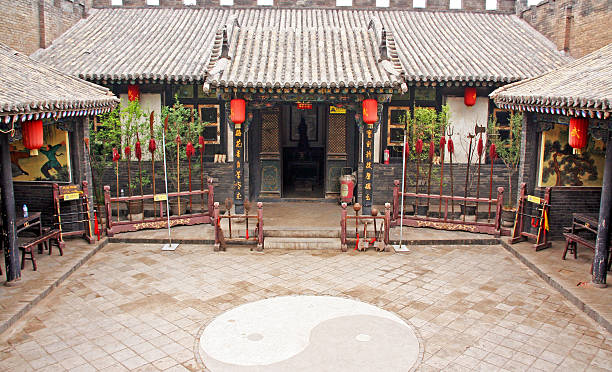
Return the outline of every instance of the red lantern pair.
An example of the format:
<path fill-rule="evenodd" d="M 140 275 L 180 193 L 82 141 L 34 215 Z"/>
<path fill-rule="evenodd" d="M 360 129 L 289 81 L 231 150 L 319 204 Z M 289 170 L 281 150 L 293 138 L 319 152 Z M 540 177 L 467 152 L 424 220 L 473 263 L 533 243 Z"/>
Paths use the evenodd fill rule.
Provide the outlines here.
<path fill-rule="evenodd" d="M 378 120 L 378 102 L 374 99 L 366 99 L 362 101 L 363 115 L 363 121 L 367 124 L 375 124 Z"/>
<path fill-rule="evenodd" d="M 240 124 L 244 122 L 246 117 L 245 113 L 246 109 L 246 103 L 244 99 L 233 99 L 230 101 L 231 113 L 231 121 L 236 124 Z"/>
<path fill-rule="evenodd" d="M 569 137 L 568 142 L 571 147 L 575 149 L 579 150 L 586 147 L 588 138 L 588 118 L 570 118 L 569 131 Z"/>
<path fill-rule="evenodd" d="M 476 92 L 476 88 L 472 87 L 466 87 L 464 93 L 464 104 L 467 106 L 473 106 L 476 102 L 477 93 Z"/>
<path fill-rule="evenodd" d="M 38 156 L 38 149 L 42 148 L 43 142 L 43 124 L 41 120 L 24 121 L 21 126 L 22 130 L 22 140 L 24 147 L 30 150 L 30 156 Z"/>

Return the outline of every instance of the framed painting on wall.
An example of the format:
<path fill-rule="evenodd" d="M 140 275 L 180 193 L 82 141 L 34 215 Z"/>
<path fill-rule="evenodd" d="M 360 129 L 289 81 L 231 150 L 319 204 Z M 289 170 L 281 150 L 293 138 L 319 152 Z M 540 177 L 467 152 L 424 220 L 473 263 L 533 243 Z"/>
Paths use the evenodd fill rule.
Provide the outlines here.
<path fill-rule="evenodd" d="M 605 161 L 605 146 L 603 141 L 597 140 L 590 136 L 586 148 L 579 154 L 573 154 L 573 148 L 568 144 L 569 126 L 562 124 L 555 124 L 551 130 L 542 132 L 539 158 L 538 177 L 538 186 L 542 187 L 553 186 L 602 186 L 603 172 Z"/>
<path fill-rule="evenodd" d="M 43 144 L 37 156 L 30 156 L 29 150 L 24 146 L 21 140 L 10 143 L 10 153 L 12 173 L 14 181 L 37 182 L 52 182 L 67 183 L 71 182 L 70 154 L 68 136 L 68 132 L 57 128 L 55 125 L 47 125 L 43 127 Z"/>

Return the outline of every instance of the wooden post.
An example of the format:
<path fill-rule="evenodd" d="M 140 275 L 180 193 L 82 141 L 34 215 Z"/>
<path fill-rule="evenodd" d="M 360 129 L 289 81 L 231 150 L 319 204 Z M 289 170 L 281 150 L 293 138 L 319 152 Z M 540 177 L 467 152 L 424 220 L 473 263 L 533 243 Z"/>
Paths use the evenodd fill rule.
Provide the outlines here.
<path fill-rule="evenodd" d="M 498 187 L 497 192 L 498 190 L 497 201 L 496 211 L 495 222 L 495 231 L 501 235 L 501 215 L 502 211 L 503 201 L 504 188 L 502 187 Z"/>
<path fill-rule="evenodd" d="M 208 189 L 208 215 L 212 217 L 214 216 L 213 212 L 214 206 L 214 190 L 213 179 L 214 178 L 210 177 L 207 179 Z M 213 226 L 214 225 L 214 221 L 212 221 Z"/>
<path fill-rule="evenodd" d="M 368 216 L 371 212 L 373 193 L 373 185 L 372 181 L 373 177 L 373 160 L 374 144 L 373 140 L 374 134 L 374 124 L 365 124 L 366 126 L 364 133 L 363 160 L 363 171 L 362 194 L 362 200 L 363 214 Z"/>
<path fill-rule="evenodd" d="M 400 184 L 399 180 L 394 180 L 393 195 L 393 214 L 392 216 L 394 221 L 397 220 L 399 212 L 399 184 Z"/>
<path fill-rule="evenodd" d="M 347 251 L 346 237 L 347 231 L 346 233 L 347 221 L 347 203 L 343 202 L 341 206 L 342 206 L 341 217 L 341 249 L 342 253 Z"/>
<path fill-rule="evenodd" d="M 234 198 L 235 214 L 244 214 L 244 167 L 243 160 L 244 146 L 242 132 L 242 125 L 237 123 L 234 126 L 234 144 L 233 148 L 234 152 L 234 183 L 233 187 L 234 191 Z"/>
<path fill-rule="evenodd" d="M 7 285 L 13 284 L 21 278 L 21 269 L 19 259 L 19 253 L 17 245 L 16 222 L 16 214 L 14 200 L 14 193 L 9 144 L 9 133 L 0 133 L 0 158 L 2 166 L 0 179 L 2 202 L 2 219 L 4 231 L 4 251 L 6 270 Z"/>
<path fill-rule="evenodd" d="M 520 239 L 523 228 L 524 201 L 526 196 L 526 183 L 522 183 L 520 187 L 519 201 L 518 204 L 515 218 L 512 236 L 512 241 L 516 242 Z M 500 202 L 498 199 L 498 207 Z M 511 194 L 510 197 L 511 199 Z M 496 218 L 497 220 L 497 215 Z"/>
<path fill-rule="evenodd" d="M 263 251 L 264 247 L 264 234 L 263 213 L 263 203 L 258 201 L 257 205 L 258 211 L 257 209 L 258 219 L 258 237 L 257 235 L 258 241 L 257 250 L 259 251 Z"/>
<path fill-rule="evenodd" d="M 111 199 L 110 190 L 110 186 L 105 184 L 104 189 L 104 201 L 105 205 L 106 223 L 106 228 L 107 234 L 110 238 L 111 237 L 113 236 L 112 229 L 112 207 L 110 199 Z"/>
<path fill-rule="evenodd" d="M 609 137 L 607 143 L 602 189 L 601 196 L 599 213 L 598 232 L 595 247 L 595 252 L 593 264 L 593 268 L 592 281 L 595 286 L 601 288 L 606 287 L 607 271 L 608 264 L 607 262 L 610 243 L 609 235 L 610 235 L 611 212 L 612 204 L 612 137 Z"/>
<path fill-rule="evenodd" d="M 220 203 L 216 202 L 214 204 L 213 215 L 214 237 L 215 241 L 214 246 L 214 251 L 216 252 L 220 251 L 220 230 L 219 232 L 220 226 L 219 208 L 219 204 Z"/>
<path fill-rule="evenodd" d="M 384 237 L 385 251 L 389 251 L 389 246 L 390 242 L 389 235 L 391 216 L 390 218 L 391 213 L 390 208 L 391 207 L 389 203 L 385 203 L 385 218 Z"/>

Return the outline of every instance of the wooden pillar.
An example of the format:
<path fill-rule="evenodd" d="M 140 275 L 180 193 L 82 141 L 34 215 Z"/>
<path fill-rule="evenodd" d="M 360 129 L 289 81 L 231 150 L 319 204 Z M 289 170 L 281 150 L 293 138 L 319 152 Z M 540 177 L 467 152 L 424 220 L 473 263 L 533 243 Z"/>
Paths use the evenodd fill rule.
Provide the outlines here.
<path fill-rule="evenodd" d="M 604 288 L 606 286 L 608 250 L 610 243 L 609 239 L 611 218 L 612 198 L 612 137 L 609 136 L 607 143 L 601 197 L 600 203 L 598 229 L 593 266 L 592 282 L 597 287 Z"/>
<path fill-rule="evenodd" d="M 374 134 L 374 124 L 365 124 L 364 133 L 364 137 L 362 149 L 363 153 L 363 175 L 361 185 L 362 183 L 362 210 L 364 215 L 368 215 L 371 213 L 373 193 L 373 172 Z"/>
<path fill-rule="evenodd" d="M 21 276 L 18 247 L 17 247 L 15 202 L 14 195 L 12 174 L 10 158 L 9 139 L 9 134 L 5 133 L 0 133 L 0 155 L 1 167 L 0 182 L 2 201 L 2 210 L 1 210 L 3 226 L 3 240 L 5 258 L 7 285 L 19 280 Z"/>
<path fill-rule="evenodd" d="M 234 197 L 235 213 L 240 214 L 244 213 L 244 166 L 243 161 L 244 149 L 244 145 L 242 133 L 242 124 L 234 124 L 234 143 L 233 147 L 234 155 L 234 165 L 233 169 L 234 173 L 234 183 L 233 187 L 234 191 Z"/>

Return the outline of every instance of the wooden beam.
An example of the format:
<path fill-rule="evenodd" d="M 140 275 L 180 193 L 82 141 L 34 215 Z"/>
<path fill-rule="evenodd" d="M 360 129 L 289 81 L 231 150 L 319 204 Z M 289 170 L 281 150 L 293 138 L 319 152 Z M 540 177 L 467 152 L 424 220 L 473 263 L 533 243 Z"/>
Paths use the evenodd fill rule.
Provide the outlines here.
<path fill-rule="evenodd" d="M 6 270 L 7 286 L 21 279 L 19 256 L 17 244 L 16 227 L 16 216 L 14 200 L 14 194 L 12 174 L 9 145 L 9 133 L 0 133 L 0 155 L 1 167 L 0 182 L 2 201 L 2 221 L 5 232 L 4 239 L 4 250 Z"/>

